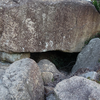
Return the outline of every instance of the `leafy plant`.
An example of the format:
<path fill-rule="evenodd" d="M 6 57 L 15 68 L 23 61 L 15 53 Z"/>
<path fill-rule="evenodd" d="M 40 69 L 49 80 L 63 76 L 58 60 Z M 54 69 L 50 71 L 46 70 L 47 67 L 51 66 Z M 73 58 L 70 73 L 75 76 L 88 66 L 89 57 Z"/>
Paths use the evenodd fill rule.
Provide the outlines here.
<path fill-rule="evenodd" d="M 92 0 L 92 2 L 95 7 L 100 14 L 100 1 L 94 0 Z"/>
<path fill-rule="evenodd" d="M 54 78 L 52 78 L 52 82 L 54 82 Z"/>
<path fill-rule="evenodd" d="M 99 84 L 100 84 L 100 80 L 94 80 L 89 78 L 91 77 L 86 78 L 89 79 L 89 80 L 97 82 Z"/>
<path fill-rule="evenodd" d="M 90 79 L 90 77 L 87 77 L 87 79 Z"/>

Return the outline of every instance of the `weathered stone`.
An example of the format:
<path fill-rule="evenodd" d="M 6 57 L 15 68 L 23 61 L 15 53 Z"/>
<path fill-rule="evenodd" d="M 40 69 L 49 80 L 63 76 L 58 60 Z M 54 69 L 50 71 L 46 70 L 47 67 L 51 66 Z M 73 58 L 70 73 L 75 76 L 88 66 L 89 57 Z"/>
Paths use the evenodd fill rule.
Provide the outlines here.
<path fill-rule="evenodd" d="M 100 79 L 99 80 L 100 75 L 99 72 L 94 71 L 90 71 L 86 69 L 80 69 L 74 74 L 72 75 L 75 76 L 81 76 L 85 78 L 90 79 L 95 81 L 99 81 Z M 71 74 L 70 77 L 72 77 Z"/>
<path fill-rule="evenodd" d="M 10 63 L 6 63 L 0 62 L 0 85 L 2 81 L 2 76 L 4 75 L 5 71 L 10 65 Z"/>
<path fill-rule="evenodd" d="M 56 66 L 51 62 L 49 60 L 45 59 L 41 60 L 40 60 L 38 64 L 38 65 L 40 68 L 41 72 L 49 72 L 53 73 L 53 76 L 57 76 L 58 75 L 60 77 L 64 78 L 65 76 L 57 70 Z"/>
<path fill-rule="evenodd" d="M 99 76 L 97 72 L 93 71 L 89 72 L 79 75 L 89 79 L 94 80 L 96 80 L 94 81 L 98 80 L 98 76 Z"/>
<path fill-rule="evenodd" d="M 41 72 L 52 72 L 55 76 L 55 74 L 59 74 L 60 73 L 57 69 L 55 65 L 53 63 L 46 59 L 42 59 L 44 60 L 40 60 L 38 63 L 39 68 L 40 67 Z"/>
<path fill-rule="evenodd" d="M 55 96 L 53 95 L 55 94 L 51 94 L 45 98 L 47 99 L 45 100 L 56 100 Z"/>
<path fill-rule="evenodd" d="M 11 52 L 41 52 L 51 50 L 61 50 L 69 52 L 76 52 L 81 50 L 84 45 L 84 42 L 98 31 L 100 31 L 100 15 L 92 4 L 85 0 L 50 0 L 1 0 L 0 3 L 0 51 Z"/>
<path fill-rule="evenodd" d="M 92 81 L 88 79 L 81 77 L 75 76 L 69 79 L 66 79 L 62 81 L 57 84 L 54 90 L 56 96 L 56 100 L 99 100 L 100 98 L 100 84 L 99 84 L 94 81 Z"/>
<path fill-rule="evenodd" d="M 48 79 L 49 78 L 49 81 L 52 79 L 52 81 L 51 82 L 46 82 L 46 84 L 47 86 L 52 86 L 52 87 L 55 87 L 56 84 L 67 77 L 64 74 L 61 73 L 56 69 L 56 66 L 52 62 L 49 61 L 50 60 L 44 59 L 39 61 L 38 65 L 40 67 L 41 72 L 43 73 L 44 72 L 48 73 L 48 75 L 49 75 L 49 73 L 53 73 L 51 74 L 51 78 L 49 78 L 50 76 L 48 76 L 46 77 L 46 74 L 44 75 L 46 79 L 47 78 Z M 53 74 L 53 79 L 52 79 L 52 74 Z M 50 72 L 48 73 L 48 72 Z M 48 83 L 48 84 L 47 84 Z"/>
<path fill-rule="evenodd" d="M 45 92 L 45 94 L 46 100 L 55 100 L 54 92 L 54 88 L 49 86 L 44 86 Z"/>
<path fill-rule="evenodd" d="M 2 61 L 11 62 L 11 63 L 24 58 L 29 58 L 30 57 L 30 53 L 12 53 L 0 52 L 0 60 Z"/>
<path fill-rule="evenodd" d="M 48 84 L 48 83 L 52 82 L 53 78 L 53 74 L 50 72 L 42 72 L 42 76 L 44 83 L 44 84 Z"/>
<path fill-rule="evenodd" d="M 5 87 L 6 89 L 6 90 L 3 94 L 4 98 L 0 100 L 44 100 L 44 90 L 43 81 L 41 75 L 41 73 L 38 66 L 37 65 L 32 59 L 26 58 L 27 59 L 23 59 L 15 62 L 9 66 L 10 67 L 6 69 L 5 73 L 2 77 L 2 87 Z M 3 91 L 0 91 L 0 95 L 1 93 Z M 4 93 L 7 91 L 8 91 L 8 93 Z"/>
<path fill-rule="evenodd" d="M 82 68 L 84 69 L 87 68 L 87 69 L 97 71 L 99 68 L 100 70 L 100 39 L 98 38 L 94 38 L 96 39 L 92 39 L 86 47 L 84 48 L 83 49 L 79 54 L 77 58 L 76 64 L 74 65 L 72 69 L 72 73 L 74 73 L 78 70 Z"/>
<path fill-rule="evenodd" d="M 9 92 L 6 87 L 5 87 L 2 85 L 0 85 L 0 100 L 12 100 L 10 99 L 9 99 L 6 97 Z"/>
<path fill-rule="evenodd" d="M 45 91 L 46 95 L 48 95 L 54 93 L 54 88 L 49 86 L 44 86 Z"/>
<path fill-rule="evenodd" d="M 46 100 L 55 100 L 54 92 L 54 88 L 49 86 L 44 86 L 46 98 Z"/>

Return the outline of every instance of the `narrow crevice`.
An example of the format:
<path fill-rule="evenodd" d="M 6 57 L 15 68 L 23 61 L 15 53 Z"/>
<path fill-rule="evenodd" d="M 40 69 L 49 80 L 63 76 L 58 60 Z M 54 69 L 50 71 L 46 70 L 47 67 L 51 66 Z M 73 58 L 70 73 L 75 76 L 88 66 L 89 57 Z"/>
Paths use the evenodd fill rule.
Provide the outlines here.
<path fill-rule="evenodd" d="M 77 55 L 80 53 L 69 53 L 57 50 L 58 51 L 53 51 L 41 52 L 31 53 L 31 57 L 30 58 L 34 60 L 38 63 L 39 61 L 43 59 L 47 59 L 53 63 L 57 68 L 59 70 L 63 70 L 69 72 L 71 72 L 71 70 L 76 61 L 77 57 Z"/>

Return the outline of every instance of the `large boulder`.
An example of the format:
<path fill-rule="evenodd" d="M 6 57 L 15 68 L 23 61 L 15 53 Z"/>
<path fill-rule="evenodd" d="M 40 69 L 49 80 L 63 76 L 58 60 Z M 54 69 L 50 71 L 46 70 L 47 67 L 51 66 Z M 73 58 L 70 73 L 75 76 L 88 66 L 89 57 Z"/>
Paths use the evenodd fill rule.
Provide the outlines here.
<path fill-rule="evenodd" d="M 82 77 L 76 76 L 73 77 L 69 79 L 66 79 L 62 81 L 57 84 L 54 90 L 56 96 L 56 100 L 100 100 L 100 84 L 99 84 L 94 81 L 92 81 L 88 79 Z"/>
<path fill-rule="evenodd" d="M 44 88 L 43 81 L 41 75 L 41 73 L 38 66 L 37 65 L 32 59 L 26 58 L 15 62 L 8 67 L 10 68 L 7 68 L 4 75 L 2 76 L 1 81 L 2 81 L 0 85 L 0 100 L 44 100 Z"/>
<path fill-rule="evenodd" d="M 36 52 L 41 52 L 49 50 L 63 50 L 69 52 L 77 52 L 81 50 L 84 45 L 84 42 L 98 31 L 100 31 L 100 15 L 95 8 L 91 3 L 85 0 L 35 0 L 1 0 L 0 3 L 0 51 L 11 52 L 33 52 L 38 51 Z"/>
<path fill-rule="evenodd" d="M 96 39 L 92 39 L 89 43 L 79 54 L 77 58 L 77 60 L 75 64 L 72 69 L 72 73 L 74 73 L 78 71 L 78 70 L 82 68 L 83 69 L 87 69 L 97 71 L 100 69 L 100 39 L 98 38 L 94 38 Z"/>

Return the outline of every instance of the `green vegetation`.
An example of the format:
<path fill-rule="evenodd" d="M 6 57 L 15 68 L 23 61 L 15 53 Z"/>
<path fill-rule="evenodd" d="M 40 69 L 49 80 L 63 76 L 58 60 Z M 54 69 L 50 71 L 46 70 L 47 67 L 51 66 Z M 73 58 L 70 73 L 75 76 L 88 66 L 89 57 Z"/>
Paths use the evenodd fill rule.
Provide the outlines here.
<path fill-rule="evenodd" d="M 91 0 L 93 4 L 99 13 L 100 13 L 100 1 L 96 0 Z"/>
<path fill-rule="evenodd" d="M 96 81 L 96 82 L 100 84 L 100 81 Z"/>
<path fill-rule="evenodd" d="M 86 78 L 89 79 L 89 80 L 97 82 L 99 84 L 100 84 L 100 80 L 97 81 L 97 80 L 90 79 L 90 77 Z"/>
<path fill-rule="evenodd" d="M 90 79 L 90 77 L 87 77 L 87 79 Z"/>
<path fill-rule="evenodd" d="M 54 82 L 54 78 L 52 78 L 52 82 Z"/>
<path fill-rule="evenodd" d="M 100 64 L 100 59 L 98 61 Z"/>

